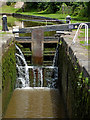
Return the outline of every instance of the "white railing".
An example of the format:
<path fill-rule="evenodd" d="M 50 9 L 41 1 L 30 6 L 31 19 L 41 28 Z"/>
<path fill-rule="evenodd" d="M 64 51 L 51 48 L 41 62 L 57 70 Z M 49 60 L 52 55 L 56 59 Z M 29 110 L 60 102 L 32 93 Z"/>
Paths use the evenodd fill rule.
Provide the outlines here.
<path fill-rule="evenodd" d="M 79 29 L 81 29 L 83 25 L 84 27 L 85 25 L 85 42 L 87 46 L 88 44 L 88 25 L 84 23 L 81 23 L 79 26 L 73 39 L 73 44 L 75 44 L 77 35 L 78 35 Z"/>

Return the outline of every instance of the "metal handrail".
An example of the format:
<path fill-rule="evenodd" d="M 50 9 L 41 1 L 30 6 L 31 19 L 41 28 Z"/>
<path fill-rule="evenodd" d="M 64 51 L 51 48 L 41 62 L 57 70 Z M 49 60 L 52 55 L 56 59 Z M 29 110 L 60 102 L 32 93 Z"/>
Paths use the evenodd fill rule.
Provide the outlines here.
<path fill-rule="evenodd" d="M 81 23 L 79 26 L 73 39 L 73 44 L 75 44 L 76 40 L 75 40 L 77 36 L 79 29 L 81 29 L 84 24 L 85 28 L 85 41 L 87 46 L 88 44 L 88 25 L 84 23 Z"/>

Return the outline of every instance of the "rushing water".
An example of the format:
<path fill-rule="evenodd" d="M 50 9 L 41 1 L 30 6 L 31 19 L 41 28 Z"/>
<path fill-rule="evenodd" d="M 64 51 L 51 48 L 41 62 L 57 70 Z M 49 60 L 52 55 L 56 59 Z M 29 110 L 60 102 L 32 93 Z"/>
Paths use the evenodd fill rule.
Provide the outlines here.
<path fill-rule="evenodd" d="M 24 87 L 29 87 L 30 82 L 29 81 L 29 76 L 28 67 L 26 61 L 22 52 L 18 46 L 16 45 L 15 45 L 18 52 L 18 55 L 16 52 L 15 56 L 16 54 L 16 59 L 17 63 L 16 64 L 17 71 L 18 75 L 17 73 L 16 87 L 21 87 L 19 88 Z M 24 65 L 23 67 L 19 67 L 23 65 Z"/>
<path fill-rule="evenodd" d="M 57 87 L 57 83 L 56 85 L 58 78 L 58 68 L 53 66 L 46 66 L 48 67 L 40 66 L 42 67 L 38 66 L 28 66 L 24 56 L 22 52 L 18 46 L 16 45 L 15 44 L 17 52 L 15 55 L 16 55 L 16 59 L 17 63 L 16 62 L 17 73 L 17 77 L 16 86 L 17 88 L 28 87 L 44 87 L 55 88 Z M 54 61 L 55 63 L 55 58 Z M 53 64 L 55 64 L 54 62 Z"/>
<path fill-rule="evenodd" d="M 18 46 L 16 44 L 16 63 L 17 73 L 16 88 L 13 93 L 12 97 L 9 104 L 5 115 L 4 118 L 54 118 L 52 119 L 59 118 L 65 118 L 66 116 L 66 115 L 62 98 L 57 88 L 58 74 L 58 69 L 55 63 L 56 62 L 57 54 L 56 52 L 55 56 L 53 62 L 54 62 L 52 66 L 28 66 L 24 56 L 22 52 Z"/>

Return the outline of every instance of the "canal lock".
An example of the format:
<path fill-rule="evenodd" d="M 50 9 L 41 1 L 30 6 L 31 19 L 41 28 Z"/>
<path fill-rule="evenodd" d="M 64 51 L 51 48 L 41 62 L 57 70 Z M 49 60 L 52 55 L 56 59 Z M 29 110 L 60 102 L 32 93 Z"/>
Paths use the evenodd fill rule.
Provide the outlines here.
<path fill-rule="evenodd" d="M 30 85 L 26 85 L 26 86 L 31 87 L 42 87 L 57 88 L 58 74 L 58 68 L 56 64 L 57 62 L 56 58 L 58 57 L 58 54 L 56 53 L 57 43 L 44 43 L 43 58 L 43 62 L 42 66 L 34 66 L 32 60 L 32 52 L 31 43 L 20 43 L 14 46 L 16 46 L 16 62 L 17 74 L 17 78 L 16 87 L 25 87 L 25 81 L 26 79 L 26 82 Z M 28 72 L 28 76 L 27 74 Z M 23 58 L 25 59 L 22 59 Z"/>
<path fill-rule="evenodd" d="M 54 118 L 52 119 L 59 118 L 67 118 L 67 112 L 65 112 L 65 110 L 66 108 L 68 112 L 70 117 L 75 118 L 79 117 L 78 118 L 82 119 L 87 117 L 89 113 L 88 110 L 89 110 L 88 106 L 89 102 L 89 92 L 87 92 L 87 89 L 88 87 L 83 86 L 83 90 L 82 88 L 81 90 L 77 84 L 78 78 L 79 76 L 76 74 L 77 72 L 73 65 L 71 61 L 70 54 L 68 55 L 69 52 L 67 48 L 66 42 L 63 39 L 62 42 L 63 43 L 59 48 L 59 64 L 58 62 L 59 70 L 59 80 L 58 78 L 59 83 L 57 83 L 60 88 L 61 92 L 64 96 L 64 100 L 62 100 L 62 96 L 59 96 L 59 98 L 57 98 L 58 96 L 55 91 L 52 90 L 52 84 L 47 84 L 45 79 L 52 78 L 53 75 L 50 74 L 50 77 L 48 77 L 49 73 L 52 73 L 53 69 L 51 69 L 51 72 L 49 68 L 45 68 L 45 67 L 49 66 L 53 66 L 53 61 L 57 45 L 57 43 L 55 44 L 49 45 L 52 43 L 44 43 L 44 49 L 43 54 L 44 52 L 43 61 L 43 67 L 39 66 L 39 68 L 42 68 L 44 72 L 43 72 L 42 76 L 44 76 L 46 74 L 46 77 L 44 79 L 43 85 L 45 88 L 49 88 L 51 89 L 46 89 L 43 91 L 43 87 L 41 87 L 41 82 L 38 82 L 38 79 L 37 79 L 35 84 L 33 84 L 35 79 L 34 78 L 34 74 L 32 73 L 38 74 L 39 79 L 41 77 L 38 73 L 37 71 L 38 71 L 36 67 L 34 71 L 33 70 L 32 58 L 31 43 L 19 43 L 17 42 L 16 44 L 21 50 L 24 55 L 26 61 L 28 66 L 30 66 L 29 69 L 29 73 L 32 74 L 29 78 L 29 80 L 31 76 L 32 81 L 29 86 L 30 87 L 26 87 L 21 85 L 15 85 L 15 89 L 9 103 L 6 113 L 4 117 L 7 118 Z M 6 91 L 7 91 L 4 96 L 3 101 L 5 101 L 7 96 L 9 92 L 7 89 L 8 87 L 6 86 Z M 14 77 L 11 78 L 13 81 L 11 81 L 11 86 L 13 89 L 12 85 L 15 78 L 15 75 L 13 74 Z M 50 90 L 49 93 L 49 97 L 51 98 L 46 97 L 48 96 L 46 91 L 47 91 Z M 29 91 L 29 89 L 27 90 L 24 88 L 34 88 Z M 50 49 L 52 49 L 49 47 L 53 46 L 52 51 L 51 53 Z M 63 105 L 63 102 L 65 101 L 66 106 Z M 56 103 L 51 105 L 51 108 L 49 105 L 49 104 L 54 103 Z M 7 72 L 8 78 L 9 80 L 9 75 Z M 56 105 L 59 107 L 55 107 L 55 104 L 58 104 Z M 46 109 L 49 106 L 50 108 L 51 109 Z M 33 90 L 37 91 L 36 94 Z M 11 105 L 15 102 L 14 106 Z M 11 57 L 9 59 L 13 61 Z M 5 76 L 3 76 L 5 80 L 6 80 Z M 23 113 L 27 113 L 29 114 L 21 114 Z M 40 91 L 38 90 L 37 89 L 37 88 L 41 90 Z M 29 101 L 34 101 L 36 102 L 31 102 Z M 9 54 L 12 55 L 12 52 Z M 50 100 L 51 99 L 50 103 L 48 100 Z M 39 104 L 34 104 L 34 103 L 38 103 Z M 57 109 L 54 108 L 59 108 L 59 110 Z M 8 80 L 7 83 L 8 84 L 9 84 Z M 3 90 L 4 88 L 5 86 L 3 86 Z M 41 97 L 39 96 L 41 93 Z M 53 32 L 54 34 L 56 33 L 54 32 Z M 12 48 L 11 52 L 13 50 Z M 17 52 L 16 52 L 17 54 L 19 53 Z M 12 62 L 15 63 L 15 62 L 16 61 Z M 15 68 L 11 69 L 14 70 L 14 69 Z M 12 72 L 15 73 L 15 71 Z M 58 86 L 54 87 L 57 88 L 57 87 Z M 53 90 L 58 90 L 56 89 L 55 89 Z M 44 92 L 46 93 L 44 94 L 43 92 Z M 22 102 L 23 104 L 23 105 L 21 104 Z M 5 106 L 5 104 L 2 105 Z M 44 105 L 45 103 L 45 106 L 42 106 Z M 29 36 L 30 38 L 30 33 Z M 53 55 L 50 54 L 52 53 Z M 19 101 L 21 102 L 16 102 Z M 58 103 L 59 100 L 59 105 Z M 22 106 L 22 111 L 21 109 Z M 30 109 L 33 108 L 32 110 Z M 44 109 L 41 108 L 46 108 Z M 49 112 L 51 111 L 52 113 Z M 60 113 L 60 117 L 59 115 Z"/>
<path fill-rule="evenodd" d="M 31 43 L 18 43 L 18 41 L 15 45 L 16 51 L 15 55 L 16 57 L 16 68 L 17 72 L 16 81 L 16 86 L 9 104 L 5 115 L 5 118 L 54 118 L 52 119 L 58 118 L 62 118 L 66 116 L 66 115 L 63 104 L 62 98 L 60 98 L 60 94 L 57 88 L 58 88 L 58 68 L 57 64 L 58 58 L 58 46 L 57 42 L 55 43 L 44 43 L 43 56 L 43 64 L 41 65 L 36 65 L 34 66 L 32 58 L 32 52 Z M 15 105 L 13 110 L 12 105 L 13 101 L 15 104 Z M 32 100 L 32 99 L 36 100 L 38 101 L 34 103 Z M 22 94 L 25 97 L 23 98 L 22 99 Z M 21 101 L 19 103 L 15 102 L 17 101 Z M 21 105 L 23 108 L 22 110 L 20 107 Z M 38 106 L 37 110 L 34 109 Z M 32 104 L 33 108 L 29 106 L 31 106 Z M 23 115 L 20 113 L 24 113 Z M 37 97 L 37 98 L 35 97 L 36 95 Z M 26 103 L 25 101 L 26 98 Z M 23 107 L 22 105 L 23 103 Z M 25 103 L 25 107 L 24 105 Z M 48 107 L 48 111 L 47 109 Z M 25 109 L 26 108 L 28 109 Z M 16 111 L 18 112 L 15 112 Z"/>

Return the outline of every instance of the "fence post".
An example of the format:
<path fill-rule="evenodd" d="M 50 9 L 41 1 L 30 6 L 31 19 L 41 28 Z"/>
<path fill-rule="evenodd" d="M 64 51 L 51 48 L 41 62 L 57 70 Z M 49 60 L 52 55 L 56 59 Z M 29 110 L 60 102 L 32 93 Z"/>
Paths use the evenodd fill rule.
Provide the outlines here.
<path fill-rule="evenodd" d="M 2 31 L 9 31 L 7 25 L 7 16 L 5 15 L 3 15 L 2 20 Z"/>

